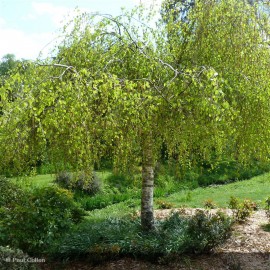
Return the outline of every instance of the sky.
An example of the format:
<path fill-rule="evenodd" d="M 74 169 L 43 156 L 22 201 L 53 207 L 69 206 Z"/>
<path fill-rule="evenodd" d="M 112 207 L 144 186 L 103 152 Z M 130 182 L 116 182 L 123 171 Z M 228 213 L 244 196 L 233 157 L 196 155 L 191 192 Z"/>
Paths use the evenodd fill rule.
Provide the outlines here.
<path fill-rule="evenodd" d="M 57 41 L 57 37 L 59 36 L 60 30 L 64 23 L 70 16 L 74 16 L 76 8 L 84 12 L 98 12 L 116 15 L 120 14 L 122 6 L 129 9 L 140 3 L 147 4 L 151 2 L 159 2 L 162 0 L 0 0 L 0 59 L 5 55 L 10 53 L 15 55 L 17 59 L 36 59 L 42 51 L 42 57 L 46 57 L 49 51 Z"/>

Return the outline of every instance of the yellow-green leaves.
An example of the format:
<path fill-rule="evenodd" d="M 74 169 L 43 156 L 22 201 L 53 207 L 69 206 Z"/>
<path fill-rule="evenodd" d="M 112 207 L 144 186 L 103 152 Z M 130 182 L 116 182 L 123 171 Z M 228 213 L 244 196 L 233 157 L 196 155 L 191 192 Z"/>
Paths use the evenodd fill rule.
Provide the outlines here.
<path fill-rule="evenodd" d="M 1 164 L 33 164 L 44 157 L 44 153 L 55 163 L 62 161 L 74 165 L 90 167 L 104 156 L 113 157 L 115 166 L 133 167 L 140 159 L 142 134 L 150 133 L 153 138 L 153 152 L 158 156 L 161 145 L 165 145 L 169 154 L 184 164 L 190 164 L 190 160 L 210 158 L 213 153 L 219 154 L 225 151 L 235 154 L 238 158 L 268 155 L 270 134 L 269 87 L 270 83 L 269 72 L 270 55 L 267 40 L 269 29 L 267 15 L 257 16 L 260 11 L 242 1 L 233 0 L 225 1 L 197 1 L 195 6 L 191 8 L 184 21 L 177 19 L 175 11 L 167 9 L 164 22 L 160 21 L 157 28 L 148 27 L 146 23 L 140 23 L 136 20 L 149 22 L 149 18 L 141 8 L 123 16 L 115 17 L 104 15 L 81 15 L 64 29 L 66 36 L 63 42 L 57 49 L 56 58 L 30 65 L 25 69 L 19 67 L 0 88 L 2 116 L 0 116 Z"/>

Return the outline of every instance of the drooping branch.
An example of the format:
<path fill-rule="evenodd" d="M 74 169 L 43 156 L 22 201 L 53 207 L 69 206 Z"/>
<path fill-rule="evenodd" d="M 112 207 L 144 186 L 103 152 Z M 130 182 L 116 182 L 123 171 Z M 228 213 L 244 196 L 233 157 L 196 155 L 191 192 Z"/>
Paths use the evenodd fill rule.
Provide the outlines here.
<path fill-rule="evenodd" d="M 181 72 L 176 68 L 175 68 L 170 64 L 162 59 L 157 57 L 154 57 L 150 56 L 144 48 L 138 44 L 138 43 L 132 36 L 129 30 L 126 26 L 111 15 L 105 14 L 96 14 L 98 15 L 113 22 L 117 26 L 118 30 L 118 34 L 115 32 L 107 32 L 107 34 L 113 34 L 114 36 L 118 36 L 119 40 L 122 40 L 122 34 L 121 27 L 127 35 L 131 42 L 131 44 L 135 45 L 135 48 L 148 59 L 153 61 L 153 60 L 159 63 L 163 66 L 170 69 L 174 74 L 173 78 L 171 78 L 168 82 L 168 84 L 172 83 L 180 74 L 183 74 L 183 72 Z"/>
<path fill-rule="evenodd" d="M 68 65 L 60 64 L 36 64 L 39 66 L 55 67 L 59 68 L 63 68 L 65 69 L 59 76 L 55 76 L 49 77 L 53 79 L 58 79 L 62 80 L 62 79 L 66 72 L 68 72 L 68 71 L 73 73 L 78 74 L 77 70 L 72 66 Z"/>

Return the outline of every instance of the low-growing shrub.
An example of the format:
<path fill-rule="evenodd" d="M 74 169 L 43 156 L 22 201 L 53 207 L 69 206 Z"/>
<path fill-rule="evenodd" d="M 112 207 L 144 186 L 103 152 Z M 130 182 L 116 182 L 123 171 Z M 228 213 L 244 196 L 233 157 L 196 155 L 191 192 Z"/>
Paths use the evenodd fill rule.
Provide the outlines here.
<path fill-rule="evenodd" d="M 188 233 L 191 239 L 188 243 L 190 244 L 190 251 L 197 253 L 208 252 L 214 247 L 222 243 L 230 235 L 230 231 L 232 220 L 225 215 L 221 211 L 216 214 L 212 214 L 205 212 L 201 210 L 197 210 L 196 214 L 189 220 Z"/>
<path fill-rule="evenodd" d="M 86 172 L 70 173 L 72 172 L 61 171 L 63 172 L 59 172 L 56 176 L 55 182 L 60 186 L 67 189 L 75 191 L 82 191 L 87 194 L 91 195 L 95 195 L 97 193 L 101 190 L 101 182 L 96 173 L 94 172 L 90 173 Z"/>
<path fill-rule="evenodd" d="M 60 185 L 60 186 L 64 188 L 71 189 L 73 185 L 72 180 L 72 173 L 66 171 L 62 171 L 58 173 L 57 172 L 55 182 Z"/>
<path fill-rule="evenodd" d="M 8 246 L 0 246 L 0 269 L 3 270 L 37 270 L 39 269 L 35 263 L 31 262 L 34 259 L 30 257 L 22 251 L 18 249 L 11 248 Z"/>
<path fill-rule="evenodd" d="M 27 252 L 34 253 L 47 247 L 54 239 L 62 236 L 67 230 L 71 228 L 74 223 L 80 222 L 83 218 L 84 211 L 74 202 L 72 195 L 68 190 L 62 189 L 55 186 L 50 186 L 26 192 L 26 190 L 22 200 L 14 204 L 10 204 L 8 203 L 1 206 L 0 211 L 0 228 L 1 242 L 7 245 L 11 245 Z"/>
<path fill-rule="evenodd" d="M 158 200 L 156 203 L 158 207 L 158 209 L 170 209 L 174 207 L 174 205 L 172 203 L 161 200 Z"/>
<path fill-rule="evenodd" d="M 253 211 L 258 209 L 256 202 L 254 202 L 248 199 L 243 200 L 242 202 L 237 198 L 232 196 L 230 199 L 229 204 L 229 209 L 230 207 L 233 211 L 233 215 L 236 222 L 245 222 L 248 217 L 250 217 Z"/>
<path fill-rule="evenodd" d="M 199 211 L 193 217 L 181 216 L 178 212 L 163 220 L 157 220 L 156 225 L 154 230 L 146 232 L 141 229 L 139 218 L 119 219 L 109 219 L 99 223 L 92 223 L 86 222 L 77 227 L 73 232 L 69 233 L 59 242 L 55 243 L 52 254 L 58 258 L 69 258 L 81 256 L 86 257 L 91 260 L 103 260 L 107 257 L 115 257 L 125 255 L 130 255 L 143 258 L 156 260 L 159 256 L 166 256 L 175 254 L 192 253 L 200 253 L 207 252 L 219 244 L 223 242 L 225 238 L 229 236 L 231 225 L 231 219 L 221 213 L 215 214 L 206 213 Z"/>
<path fill-rule="evenodd" d="M 234 210 L 238 208 L 239 208 L 240 201 L 239 200 L 239 199 L 233 196 L 231 196 L 228 204 L 229 208 Z"/>
<path fill-rule="evenodd" d="M 208 199 L 204 201 L 204 207 L 208 209 L 215 209 L 217 206 L 212 199 Z"/>
<path fill-rule="evenodd" d="M 266 205 L 265 208 L 267 217 L 270 222 L 270 197 L 268 197 L 265 201 Z"/>
<path fill-rule="evenodd" d="M 101 190 L 101 182 L 99 178 L 95 172 L 93 172 L 90 174 L 85 172 L 81 172 L 76 175 L 76 184 L 74 188 L 75 190 L 77 189 L 81 190 L 86 193 L 90 195 L 93 195 L 97 193 Z"/>

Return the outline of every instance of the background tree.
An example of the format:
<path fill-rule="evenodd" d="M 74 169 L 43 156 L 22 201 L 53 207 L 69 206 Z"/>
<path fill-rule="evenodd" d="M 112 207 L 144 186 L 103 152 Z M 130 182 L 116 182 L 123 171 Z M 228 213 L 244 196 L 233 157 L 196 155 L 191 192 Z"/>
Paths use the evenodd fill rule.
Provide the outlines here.
<path fill-rule="evenodd" d="M 7 54 L 3 56 L 0 63 L 0 74 L 1 76 L 6 75 L 10 72 L 11 72 L 11 70 L 15 68 L 18 62 L 14 54 Z"/>
<path fill-rule="evenodd" d="M 0 151 L 2 168 L 11 164 L 19 169 L 31 165 L 46 152 L 55 165 L 60 161 L 72 164 L 75 169 L 90 169 L 106 155 L 112 156 L 116 168 L 132 171 L 133 167 L 141 166 L 142 176 L 142 192 L 141 219 L 143 228 L 152 229 L 154 225 L 153 206 L 154 167 L 162 146 L 166 145 L 168 156 L 182 164 L 192 162 L 194 155 L 213 164 L 212 156 L 214 151 L 216 157 L 229 153 L 237 156 L 239 160 L 254 158 L 267 158 L 269 153 L 269 80 L 267 73 L 269 62 L 269 51 L 261 34 L 259 23 L 266 27 L 266 21 L 261 22 L 259 17 L 255 15 L 254 8 L 236 0 L 218 1 L 198 1 L 188 15 L 187 20 L 177 22 L 168 14 L 168 22 L 152 29 L 146 25 L 150 17 L 145 17 L 142 7 L 128 15 L 116 17 L 105 15 L 92 16 L 85 14 L 75 19 L 74 23 L 65 27 L 66 38 L 58 49 L 56 59 L 32 65 L 24 72 L 16 72 L 0 90 L 2 95 L 4 116 L 0 119 L 1 146 Z M 12 89 L 17 85 L 23 86 L 20 97 L 11 103 L 7 102 L 6 89 Z M 170 39 L 165 38 L 170 29 L 177 29 L 170 32 Z"/>

